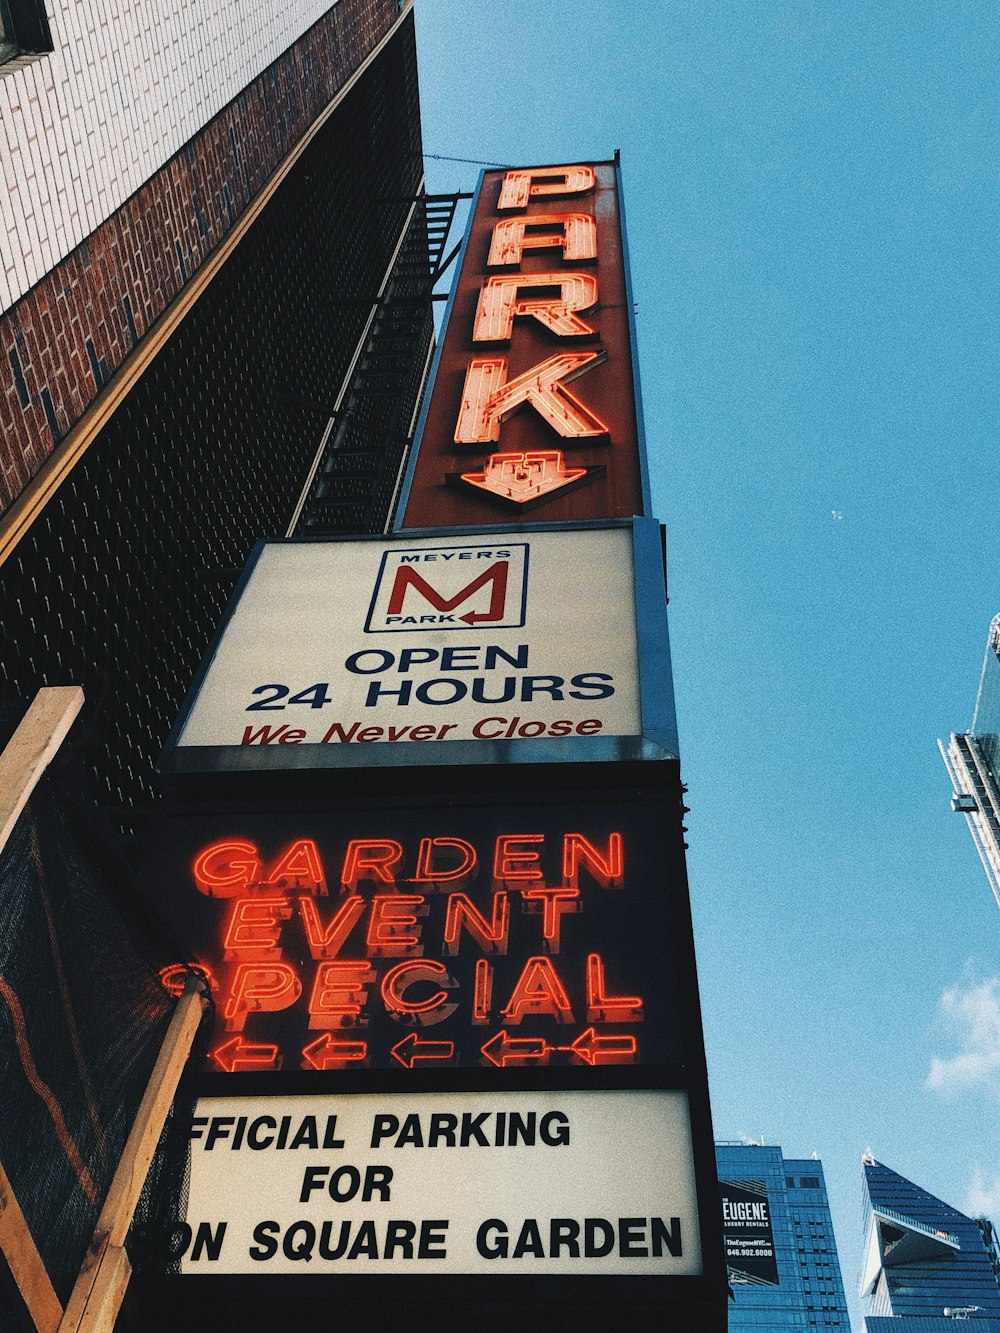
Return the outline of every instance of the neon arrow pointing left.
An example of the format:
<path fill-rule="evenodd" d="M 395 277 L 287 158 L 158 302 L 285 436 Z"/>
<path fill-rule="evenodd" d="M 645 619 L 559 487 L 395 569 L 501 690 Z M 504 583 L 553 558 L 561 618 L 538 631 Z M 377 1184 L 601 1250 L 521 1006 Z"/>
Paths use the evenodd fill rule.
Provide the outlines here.
<path fill-rule="evenodd" d="M 363 1041 L 337 1041 L 327 1032 L 302 1049 L 302 1064 L 304 1068 L 323 1070 L 364 1062 L 367 1058 L 367 1043 Z"/>
<path fill-rule="evenodd" d="M 455 1047 L 453 1041 L 420 1041 L 414 1033 L 410 1033 L 391 1049 L 391 1056 L 406 1068 L 411 1068 L 417 1063 L 423 1061 L 448 1061 L 454 1057 Z"/>
<path fill-rule="evenodd" d="M 553 1049 L 544 1038 L 526 1037 L 511 1037 L 505 1030 L 501 1030 L 481 1047 L 481 1052 L 488 1062 L 498 1067 L 504 1067 L 515 1064 L 547 1064 Z"/>
<path fill-rule="evenodd" d="M 223 1070 L 228 1073 L 255 1070 L 279 1069 L 283 1062 L 277 1045 L 269 1043 L 254 1043 L 246 1042 L 239 1036 L 235 1036 L 211 1052 L 210 1058 Z"/>
<path fill-rule="evenodd" d="M 583 1033 L 568 1047 L 558 1048 L 569 1052 L 591 1066 L 634 1063 L 638 1048 L 637 1038 L 626 1034 L 599 1034 L 592 1026 Z"/>

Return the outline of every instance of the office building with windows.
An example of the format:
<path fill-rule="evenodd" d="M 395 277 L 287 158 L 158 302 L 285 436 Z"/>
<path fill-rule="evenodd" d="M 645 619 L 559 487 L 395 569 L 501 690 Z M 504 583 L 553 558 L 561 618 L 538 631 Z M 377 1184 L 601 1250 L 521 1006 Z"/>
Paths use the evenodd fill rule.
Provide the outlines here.
<path fill-rule="evenodd" d="M 865 1333 L 949 1333 L 958 1321 L 971 1323 L 970 1333 L 1000 1333 L 1000 1254 L 991 1222 L 984 1218 L 970 1218 L 868 1155 L 863 1158 L 864 1216 L 865 1239 L 860 1291 L 866 1310 Z"/>
<path fill-rule="evenodd" d="M 951 735 L 948 742 L 938 743 L 952 782 L 952 809 L 964 815 L 995 897 L 1000 906 L 1000 614 L 991 621 L 972 727 L 968 732 Z"/>
<path fill-rule="evenodd" d="M 779 1146 L 738 1143 L 716 1143 L 729 1281 L 733 1296 L 729 1309 L 729 1329 L 759 1331 L 840 1329 L 849 1333 L 850 1324 L 821 1161 L 815 1158 L 799 1159 L 785 1158 Z"/>

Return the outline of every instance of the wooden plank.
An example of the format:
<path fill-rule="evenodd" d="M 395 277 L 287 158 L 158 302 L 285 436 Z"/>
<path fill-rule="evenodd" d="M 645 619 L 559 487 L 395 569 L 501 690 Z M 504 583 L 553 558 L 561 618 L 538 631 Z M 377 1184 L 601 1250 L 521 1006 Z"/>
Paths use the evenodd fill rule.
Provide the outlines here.
<path fill-rule="evenodd" d="M 197 978 L 189 977 L 175 1010 L 93 1235 L 57 1333 L 91 1333 L 88 1311 L 99 1283 L 109 1282 L 108 1291 L 115 1290 L 112 1279 L 98 1279 L 108 1253 L 123 1246 L 153 1155 L 202 1016 L 204 1003 Z M 103 1311 L 106 1291 L 97 1302 Z M 125 1289 L 123 1284 L 117 1297 L 119 1305 Z M 110 1323 L 93 1326 L 112 1328 L 113 1314 Z"/>
<path fill-rule="evenodd" d="M 113 1333 L 116 1321 L 132 1271 L 125 1248 L 109 1245 L 105 1251 L 95 1277 L 89 1300 L 79 1326 L 79 1333 Z"/>
<path fill-rule="evenodd" d="M 197 978 L 189 977 L 171 1021 L 98 1223 L 98 1230 L 107 1229 L 109 1243 L 114 1246 L 123 1245 L 154 1153 L 203 1013 L 204 1001 Z"/>
<path fill-rule="evenodd" d="M 56 1333 L 63 1314 L 63 1310 L 4 1169 L 0 1164 L 0 1247 L 22 1299 L 38 1333 Z"/>
<path fill-rule="evenodd" d="M 217 249 L 207 258 L 110 379 L 78 422 L 71 428 L 0 520 L 0 566 L 6 561 L 41 512 L 173 333 L 218 273 L 317 133 L 400 29 L 412 6 L 413 0 L 406 0 L 396 21 L 340 89 L 274 172 Z"/>
<path fill-rule="evenodd" d="M 84 694 L 79 686 L 41 688 L 0 757 L 0 851 L 5 846 L 18 818 L 44 771 L 56 753 L 84 702 Z"/>

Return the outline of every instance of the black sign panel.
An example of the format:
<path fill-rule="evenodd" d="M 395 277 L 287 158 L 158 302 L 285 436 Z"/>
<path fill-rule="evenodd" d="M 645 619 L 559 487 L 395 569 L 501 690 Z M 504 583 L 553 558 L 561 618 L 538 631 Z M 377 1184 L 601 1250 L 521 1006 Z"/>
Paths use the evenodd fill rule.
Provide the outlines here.
<path fill-rule="evenodd" d="M 679 1064 L 684 1060 L 690 940 L 679 811 L 666 816 L 662 799 L 499 801 L 352 809 L 347 807 L 167 816 L 147 839 L 143 879 L 180 939 L 210 975 L 218 1014 L 205 1069 L 217 1074 L 256 1071 L 515 1069 Z"/>
<path fill-rule="evenodd" d="M 765 1182 L 758 1180 L 720 1180 L 725 1251 L 730 1284 L 778 1286 L 779 1281 L 767 1188 Z"/>

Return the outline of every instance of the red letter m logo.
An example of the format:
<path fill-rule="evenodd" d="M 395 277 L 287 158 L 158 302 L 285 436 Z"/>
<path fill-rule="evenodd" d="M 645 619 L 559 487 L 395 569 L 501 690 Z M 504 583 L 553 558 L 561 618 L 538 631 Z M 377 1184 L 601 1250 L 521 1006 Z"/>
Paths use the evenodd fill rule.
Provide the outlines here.
<path fill-rule="evenodd" d="M 457 618 L 468 624 L 503 620 L 504 615 L 508 577 L 508 561 L 498 561 L 450 598 L 441 595 L 414 570 L 407 565 L 397 568 L 387 610 L 388 615 L 397 615 L 402 612 L 407 589 L 411 587 L 428 603 L 440 612 L 451 612 L 487 584 L 492 583 L 489 611 L 483 612 L 470 611 Z"/>

